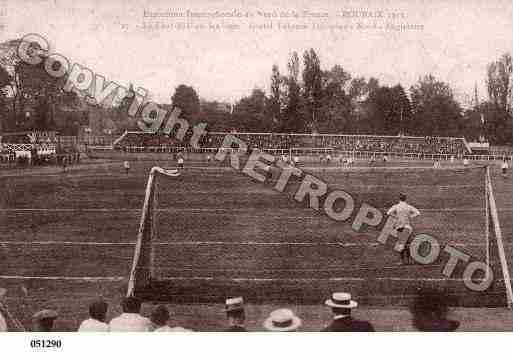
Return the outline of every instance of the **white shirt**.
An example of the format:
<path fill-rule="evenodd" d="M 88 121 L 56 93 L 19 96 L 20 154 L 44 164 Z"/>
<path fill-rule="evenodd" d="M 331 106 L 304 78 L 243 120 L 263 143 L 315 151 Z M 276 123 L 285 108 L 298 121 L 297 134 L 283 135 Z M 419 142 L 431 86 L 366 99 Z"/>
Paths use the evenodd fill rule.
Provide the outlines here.
<path fill-rule="evenodd" d="M 411 228 L 410 219 L 420 215 L 420 212 L 414 207 L 405 202 L 401 201 L 399 203 L 393 206 L 388 210 L 387 214 L 390 215 L 395 216 L 397 219 L 395 224 L 395 228 Z"/>
<path fill-rule="evenodd" d="M 191 332 L 191 330 L 186 329 L 182 327 L 170 327 L 167 325 L 166 325 L 153 330 L 156 332 Z"/>
<path fill-rule="evenodd" d="M 108 332 L 109 330 L 109 325 L 105 323 L 92 318 L 90 318 L 83 321 L 78 329 L 79 332 Z"/>
<path fill-rule="evenodd" d="M 503 169 L 507 169 L 509 167 L 508 163 L 504 162 L 501 167 Z"/>
<path fill-rule="evenodd" d="M 299 162 L 299 157 L 295 156 L 294 158 L 294 162 L 297 162 L 295 163 Z"/>
<path fill-rule="evenodd" d="M 129 162 L 128 161 L 124 161 L 124 168 L 130 168 Z"/>
<path fill-rule="evenodd" d="M 464 159 L 463 163 L 464 165 L 468 165 L 469 163 L 468 159 Z"/>
<path fill-rule="evenodd" d="M 0 312 L 0 332 L 7 332 L 8 330 L 7 324 L 2 314 Z"/>
<path fill-rule="evenodd" d="M 129 332 L 143 332 L 150 331 L 151 326 L 151 322 L 148 318 L 144 317 L 137 313 L 123 313 L 110 321 L 109 326 L 110 331 Z"/>
<path fill-rule="evenodd" d="M 184 162 L 183 158 L 178 158 L 178 162 L 179 164 L 183 164 Z"/>

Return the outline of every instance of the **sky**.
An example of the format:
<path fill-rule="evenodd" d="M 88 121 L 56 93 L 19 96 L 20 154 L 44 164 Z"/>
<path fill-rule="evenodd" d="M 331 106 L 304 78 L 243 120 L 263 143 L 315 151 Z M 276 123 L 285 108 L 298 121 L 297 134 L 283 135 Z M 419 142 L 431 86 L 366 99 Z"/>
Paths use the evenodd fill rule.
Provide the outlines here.
<path fill-rule="evenodd" d="M 430 73 L 451 86 L 458 100 L 467 106 L 472 98 L 476 83 L 480 100 L 486 99 L 486 66 L 506 52 L 513 52 L 513 1 L 507 0 L 432 0 L 395 1 L 391 0 L 357 1 L 303 0 L 174 1 L 147 0 L 144 5 L 134 0 L 85 0 L 73 2 L 63 0 L 0 0 L 0 22 L 4 25 L 0 35 L 0 42 L 21 37 L 28 33 L 37 33 L 49 40 L 51 51 L 64 55 L 72 62 L 86 66 L 107 79 L 123 85 L 130 83 L 147 89 L 155 101 L 169 102 L 176 86 L 183 83 L 194 87 L 202 99 L 232 102 L 250 94 L 252 89 L 261 88 L 268 93 L 272 65 L 277 63 L 282 73 L 286 73 L 286 64 L 292 52 L 297 51 L 300 55 L 309 48 L 315 48 L 324 70 L 338 64 L 354 76 L 375 77 L 384 85 L 402 84 L 407 89 L 421 77 Z M 165 27 L 160 29 L 150 28 L 157 23 Z M 196 28 L 179 28 L 186 23 Z"/>

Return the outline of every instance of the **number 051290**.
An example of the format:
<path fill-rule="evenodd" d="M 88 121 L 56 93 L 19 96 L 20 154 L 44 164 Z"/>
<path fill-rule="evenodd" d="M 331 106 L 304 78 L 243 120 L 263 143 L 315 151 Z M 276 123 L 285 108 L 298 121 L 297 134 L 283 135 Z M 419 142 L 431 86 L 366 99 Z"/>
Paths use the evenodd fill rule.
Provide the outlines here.
<path fill-rule="evenodd" d="M 62 344 L 61 340 L 45 339 L 34 339 L 30 341 L 30 344 L 31 348 L 61 348 Z"/>

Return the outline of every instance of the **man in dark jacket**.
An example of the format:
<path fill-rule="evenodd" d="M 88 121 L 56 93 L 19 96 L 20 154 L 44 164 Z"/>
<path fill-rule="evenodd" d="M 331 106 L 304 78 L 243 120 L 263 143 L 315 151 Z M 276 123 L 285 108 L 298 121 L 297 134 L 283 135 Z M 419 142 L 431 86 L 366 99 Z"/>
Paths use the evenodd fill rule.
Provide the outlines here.
<path fill-rule="evenodd" d="M 369 322 L 353 319 L 351 315 L 351 310 L 357 307 L 358 303 L 351 299 L 351 294 L 347 293 L 340 292 L 336 293 L 333 293 L 330 299 L 326 300 L 325 304 L 332 309 L 334 316 L 333 321 L 321 331 L 330 332 L 371 332 L 375 330 Z"/>
<path fill-rule="evenodd" d="M 227 316 L 228 324 L 227 332 L 245 332 L 246 330 L 244 325 L 245 319 L 245 314 L 243 298 L 241 297 L 237 297 L 235 298 L 230 298 L 226 299 L 225 306 L 225 311 Z"/>

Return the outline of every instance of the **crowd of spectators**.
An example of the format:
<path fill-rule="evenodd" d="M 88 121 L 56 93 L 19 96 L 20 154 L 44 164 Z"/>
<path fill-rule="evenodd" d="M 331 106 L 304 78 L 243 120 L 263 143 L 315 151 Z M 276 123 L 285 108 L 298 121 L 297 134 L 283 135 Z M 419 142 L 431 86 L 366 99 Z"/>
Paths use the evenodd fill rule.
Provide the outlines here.
<path fill-rule="evenodd" d="M 92 302 L 89 306 L 89 316 L 80 323 L 77 332 L 190 332 L 193 330 L 178 326 L 170 326 L 171 314 L 167 306 L 162 304 L 153 305 L 150 316 L 146 317 L 141 314 L 141 301 L 135 297 L 124 297 L 121 303 L 122 313 L 108 321 L 108 314 L 109 304 L 101 298 Z M 411 308 L 413 328 L 423 331 L 455 331 L 459 326 L 459 322 L 446 319 L 447 313 L 447 303 L 444 297 L 436 293 L 421 294 L 420 293 Z M 358 307 L 358 302 L 353 299 L 350 293 L 336 292 L 324 301 L 324 305 L 332 313 L 332 319 L 318 330 L 326 332 L 371 332 L 375 331 L 374 325 L 367 321 L 355 319 L 353 311 Z M 280 308 L 270 312 L 259 329 L 274 332 L 283 332 L 300 331 L 303 326 L 303 320 L 289 308 Z M 226 323 L 218 328 L 219 331 L 236 332 L 246 332 L 246 311 L 243 297 L 226 298 L 223 310 L 226 316 Z M 57 311 L 50 309 L 44 309 L 34 314 L 32 318 L 33 322 L 32 331 L 54 332 L 54 324 L 59 315 Z M 21 331 L 26 330 L 9 312 L 5 306 L 1 304 L 1 297 L 5 295 L 5 289 L 0 288 L 0 331 Z"/>
<path fill-rule="evenodd" d="M 267 150 L 298 148 L 328 148 L 341 151 L 354 151 L 400 153 L 433 154 L 446 154 L 463 155 L 469 153 L 462 138 L 434 137 L 379 136 L 357 135 L 325 135 L 258 133 L 233 133 L 238 138 L 247 143 L 250 148 L 257 148 Z M 131 132 L 124 135 L 116 144 L 116 148 L 135 147 L 182 146 L 187 146 L 186 142 L 180 144 L 175 140 L 162 134 L 152 134 Z M 200 147 L 216 149 L 222 146 L 223 141 L 227 133 L 212 132 L 202 137 Z"/>
<path fill-rule="evenodd" d="M 169 136 L 162 134 L 154 134 L 139 132 L 126 132 L 120 140 L 115 143 L 114 147 L 118 149 L 122 149 L 126 147 L 149 147 L 172 146 L 177 146 L 180 144 L 178 142 Z"/>

